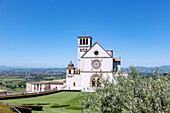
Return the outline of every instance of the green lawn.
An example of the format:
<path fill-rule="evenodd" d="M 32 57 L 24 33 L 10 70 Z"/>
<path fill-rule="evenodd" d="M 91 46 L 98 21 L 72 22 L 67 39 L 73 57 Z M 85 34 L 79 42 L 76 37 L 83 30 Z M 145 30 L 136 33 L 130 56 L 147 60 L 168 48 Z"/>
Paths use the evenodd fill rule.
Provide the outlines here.
<path fill-rule="evenodd" d="M 19 92 L 19 93 L 27 91 L 26 90 L 26 88 L 22 88 L 18 87 L 14 89 L 13 88 L 13 92 Z"/>
<path fill-rule="evenodd" d="M 43 96 L 28 98 L 17 99 L 3 100 L 1 101 L 6 102 L 12 105 L 21 105 L 23 103 L 36 103 L 40 102 L 47 103 L 52 103 L 49 105 L 43 105 L 43 111 L 33 111 L 33 113 L 79 113 L 82 111 L 78 110 L 73 110 L 63 108 L 65 107 L 59 108 L 50 108 L 50 105 L 55 104 L 61 104 L 59 105 L 66 104 L 75 105 L 79 105 L 79 102 L 78 102 L 81 98 L 81 92 L 59 92 L 61 93 L 57 93 Z"/>
<path fill-rule="evenodd" d="M 5 86 L 1 86 L 0 84 L 0 89 L 6 89 L 6 87 Z"/>

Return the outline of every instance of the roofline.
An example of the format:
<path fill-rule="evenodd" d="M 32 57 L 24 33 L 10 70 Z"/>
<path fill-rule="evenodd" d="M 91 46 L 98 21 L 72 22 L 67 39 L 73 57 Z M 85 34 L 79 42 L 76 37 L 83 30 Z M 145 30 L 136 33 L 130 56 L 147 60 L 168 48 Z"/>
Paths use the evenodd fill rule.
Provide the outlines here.
<path fill-rule="evenodd" d="M 114 51 L 112 49 L 108 49 L 107 51 Z"/>
<path fill-rule="evenodd" d="M 53 81 L 55 82 L 50 81 L 52 82 L 46 81 L 48 82 L 29 82 L 26 84 L 63 84 L 67 81 L 59 82 L 57 82 Z"/>
<path fill-rule="evenodd" d="M 91 38 L 92 40 L 92 37 L 90 36 L 84 35 L 82 36 L 78 36 L 78 38 Z"/>
<path fill-rule="evenodd" d="M 66 82 L 66 79 L 60 79 L 56 80 L 46 81 L 34 82 L 28 82 L 25 84 L 44 84 L 57 83 L 55 84 L 59 83 L 63 83 Z"/>
<path fill-rule="evenodd" d="M 115 58 L 109 57 L 81 57 L 84 58 L 109 58 L 113 59 Z"/>
<path fill-rule="evenodd" d="M 114 58 L 114 61 L 117 62 L 121 62 L 121 56 L 118 58 Z"/>
<path fill-rule="evenodd" d="M 112 58 L 114 57 L 110 55 L 100 44 L 96 41 L 91 48 L 84 53 L 81 57 L 82 59 L 86 53 L 91 50 L 92 47 L 93 49 L 94 45 L 98 44 L 110 57 L 108 58 Z"/>

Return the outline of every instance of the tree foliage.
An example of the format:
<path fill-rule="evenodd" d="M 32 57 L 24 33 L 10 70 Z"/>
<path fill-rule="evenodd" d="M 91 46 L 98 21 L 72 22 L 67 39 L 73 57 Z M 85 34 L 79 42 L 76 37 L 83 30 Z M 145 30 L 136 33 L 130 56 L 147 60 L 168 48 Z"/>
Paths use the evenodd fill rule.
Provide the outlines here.
<path fill-rule="evenodd" d="M 84 99 L 80 102 L 81 106 L 83 112 L 91 112 L 104 113 L 108 113 L 113 112 L 111 113 L 124 112 L 132 112 L 134 113 L 139 112 L 143 113 L 148 112 L 170 112 L 169 109 L 170 99 L 168 94 L 168 90 L 170 90 L 168 82 L 169 82 L 170 77 L 169 75 L 165 76 L 162 76 L 157 69 L 154 72 L 155 75 L 147 78 L 143 77 L 138 71 L 136 67 L 131 67 L 131 69 L 128 76 L 127 77 L 123 76 L 120 73 L 117 77 L 114 73 L 113 75 L 114 79 L 111 83 L 108 79 L 102 80 L 103 87 L 101 88 L 97 88 L 96 86 L 96 89 L 94 93 L 84 93 Z"/>
<path fill-rule="evenodd" d="M 12 112 L 10 108 L 6 105 L 0 102 L 0 113 L 15 113 L 13 112 Z"/>

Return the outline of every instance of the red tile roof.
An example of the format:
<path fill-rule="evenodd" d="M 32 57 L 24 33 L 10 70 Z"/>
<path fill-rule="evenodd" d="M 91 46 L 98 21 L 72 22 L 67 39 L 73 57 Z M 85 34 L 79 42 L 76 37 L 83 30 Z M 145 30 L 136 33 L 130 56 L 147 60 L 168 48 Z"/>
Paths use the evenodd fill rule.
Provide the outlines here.
<path fill-rule="evenodd" d="M 121 57 L 117 58 L 114 58 L 114 61 L 119 62 L 117 61 L 121 61 Z"/>
<path fill-rule="evenodd" d="M 93 38 L 90 36 L 85 35 L 83 36 L 78 36 L 78 38 Z"/>

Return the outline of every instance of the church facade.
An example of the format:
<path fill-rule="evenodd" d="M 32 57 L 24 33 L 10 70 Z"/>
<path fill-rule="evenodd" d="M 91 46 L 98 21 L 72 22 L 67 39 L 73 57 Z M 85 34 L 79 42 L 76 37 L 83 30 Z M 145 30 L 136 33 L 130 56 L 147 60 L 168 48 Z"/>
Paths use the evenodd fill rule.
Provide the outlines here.
<path fill-rule="evenodd" d="M 78 36 L 78 52 L 77 65 L 77 69 L 72 62 L 72 61 L 69 63 L 67 68 L 66 69 L 66 84 L 67 88 L 72 89 L 83 89 L 85 90 L 91 87 L 99 86 L 101 85 L 100 80 L 100 79 L 109 77 L 110 78 L 110 82 L 113 78 L 112 73 L 114 72 L 118 73 L 117 72 L 121 70 L 121 57 L 117 58 L 114 58 L 113 55 L 113 50 L 111 49 L 106 50 L 96 41 L 92 46 L 92 37 L 90 36 Z"/>
<path fill-rule="evenodd" d="M 67 90 L 76 90 L 89 91 L 93 91 L 93 87 L 99 87 L 103 85 L 100 83 L 101 79 L 109 78 L 110 81 L 114 80 L 113 79 L 113 72 L 118 73 L 121 69 L 121 57 L 117 58 L 114 58 L 112 49 L 105 50 L 97 41 L 92 45 L 92 37 L 90 36 L 78 36 L 78 48 L 77 69 L 74 65 L 71 60 L 70 62 L 66 68 L 66 79 L 63 79 L 50 81 L 32 82 L 28 82 L 26 85 L 26 91 L 29 92 L 40 92 L 47 91 L 64 89 Z M 127 76 L 127 74 L 123 74 L 123 76 Z"/>

